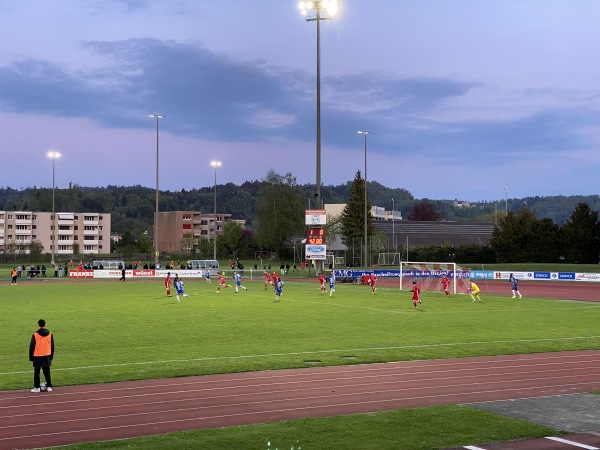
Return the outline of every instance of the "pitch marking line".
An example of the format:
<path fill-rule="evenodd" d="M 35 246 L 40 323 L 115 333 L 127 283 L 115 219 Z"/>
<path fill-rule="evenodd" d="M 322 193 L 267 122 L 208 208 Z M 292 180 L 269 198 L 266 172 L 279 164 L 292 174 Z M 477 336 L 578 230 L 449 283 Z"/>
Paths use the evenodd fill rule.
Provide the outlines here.
<path fill-rule="evenodd" d="M 476 346 L 488 345 L 507 344 L 518 342 L 523 343 L 550 342 L 579 340 L 588 339 L 600 339 L 600 336 L 577 336 L 575 337 L 550 338 L 483 341 L 428 344 L 415 345 L 361 348 L 318 350 L 298 352 L 246 355 L 210 357 L 172 360 L 147 361 L 100 365 L 59 368 L 53 368 L 53 371 L 63 371 L 93 369 L 113 367 L 125 367 L 146 365 L 199 362 L 210 361 L 233 360 L 295 356 L 340 353 L 365 352 L 392 350 L 399 350 L 444 347 L 477 345 Z M 22 374 L 27 374 L 31 371 L 16 371 L 12 372 L 0 372 L 0 376 Z"/>
<path fill-rule="evenodd" d="M 563 443 L 577 447 L 590 450 L 599 450 L 598 447 L 588 445 L 565 439 L 556 437 L 545 437 L 545 439 L 547 439 Z"/>

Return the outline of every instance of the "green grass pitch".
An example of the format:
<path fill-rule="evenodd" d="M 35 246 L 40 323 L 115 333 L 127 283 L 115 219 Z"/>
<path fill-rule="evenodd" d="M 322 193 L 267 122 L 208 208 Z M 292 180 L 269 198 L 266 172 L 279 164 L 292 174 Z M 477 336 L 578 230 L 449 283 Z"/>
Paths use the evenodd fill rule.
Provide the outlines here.
<path fill-rule="evenodd" d="M 32 382 L 32 369 L 27 355 L 29 340 L 39 318 L 44 318 L 57 341 L 52 375 L 56 386 L 66 385 L 284 368 L 407 360 L 589 349 L 600 348 L 599 318 L 600 304 L 588 302 L 568 302 L 538 298 L 512 299 L 508 296 L 482 296 L 483 303 L 472 303 L 466 294 L 447 299 L 440 293 L 422 293 L 423 304 L 418 311 L 413 310 L 410 293 L 380 286 L 373 296 L 367 286 L 337 284 L 334 296 L 321 295 L 317 281 L 286 281 L 282 300 L 276 303 L 273 288 L 265 290 L 262 282 L 244 281 L 249 290 L 235 293 L 233 287 L 216 294 L 216 284 L 194 279 L 185 280 L 186 297 L 179 304 L 174 297 L 166 298 L 162 278 L 150 281 L 35 281 L 0 285 L 4 321 L 0 354 L 0 390 L 29 388 Z"/>

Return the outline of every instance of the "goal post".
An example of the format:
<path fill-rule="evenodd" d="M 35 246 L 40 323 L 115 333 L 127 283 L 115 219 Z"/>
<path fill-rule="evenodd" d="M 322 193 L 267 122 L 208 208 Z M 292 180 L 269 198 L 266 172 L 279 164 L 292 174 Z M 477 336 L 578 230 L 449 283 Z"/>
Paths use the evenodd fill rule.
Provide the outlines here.
<path fill-rule="evenodd" d="M 441 280 L 445 274 L 450 281 L 450 291 L 452 294 L 468 292 L 470 280 L 470 269 L 459 267 L 456 263 L 444 262 L 422 262 L 400 261 L 400 272 L 399 276 L 400 280 L 399 290 L 410 290 L 413 281 L 417 281 L 422 291 L 434 291 L 443 292 Z"/>

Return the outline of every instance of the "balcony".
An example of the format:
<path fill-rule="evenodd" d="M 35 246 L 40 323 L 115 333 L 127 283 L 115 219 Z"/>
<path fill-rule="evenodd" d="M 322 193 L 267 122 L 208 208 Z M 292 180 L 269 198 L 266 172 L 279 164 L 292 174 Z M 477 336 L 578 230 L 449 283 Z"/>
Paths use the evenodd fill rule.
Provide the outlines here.
<path fill-rule="evenodd" d="M 95 229 L 97 230 L 83 230 L 83 235 L 86 236 L 98 236 L 99 234 L 99 230 Z"/>
<path fill-rule="evenodd" d="M 74 230 L 70 229 L 66 229 L 68 230 L 57 230 L 57 235 L 60 236 L 73 236 L 74 234 Z"/>
<path fill-rule="evenodd" d="M 22 235 L 31 236 L 32 234 L 32 230 L 30 229 L 20 230 L 16 229 L 18 230 L 13 230 L 15 231 L 15 235 Z"/>
<path fill-rule="evenodd" d="M 15 224 L 18 225 L 31 225 L 32 223 L 32 218 L 30 217 L 26 219 L 15 219 Z"/>
<path fill-rule="evenodd" d="M 62 240 L 58 240 L 58 245 L 61 246 L 61 245 L 72 246 L 74 244 L 74 240 L 70 239 L 68 240 L 64 240 L 60 239 Z"/>
<path fill-rule="evenodd" d="M 84 220 L 83 223 L 84 226 L 99 226 L 100 223 L 99 222 L 96 218 L 95 220 Z"/>
<path fill-rule="evenodd" d="M 99 240 L 95 239 L 97 240 L 84 240 L 82 244 L 80 245 L 89 245 L 98 246 L 99 244 Z"/>

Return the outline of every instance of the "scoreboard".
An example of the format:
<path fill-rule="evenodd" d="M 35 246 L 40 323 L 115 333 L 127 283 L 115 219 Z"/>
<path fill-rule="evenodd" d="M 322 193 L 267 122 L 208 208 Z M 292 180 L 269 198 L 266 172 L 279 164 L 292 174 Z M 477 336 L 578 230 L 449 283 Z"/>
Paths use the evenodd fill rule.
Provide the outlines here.
<path fill-rule="evenodd" d="M 311 228 L 306 230 L 306 244 L 311 245 L 322 245 L 326 243 L 325 236 L 325 228 Z"/>

